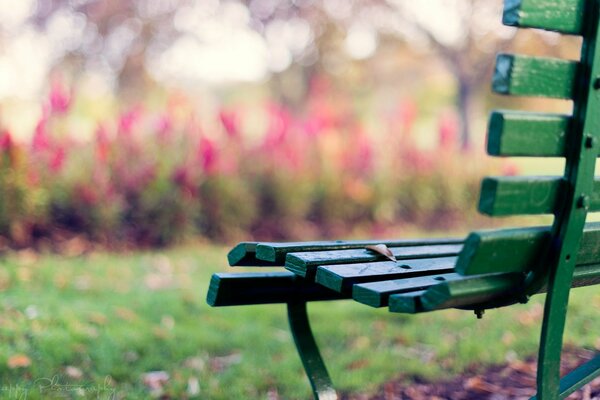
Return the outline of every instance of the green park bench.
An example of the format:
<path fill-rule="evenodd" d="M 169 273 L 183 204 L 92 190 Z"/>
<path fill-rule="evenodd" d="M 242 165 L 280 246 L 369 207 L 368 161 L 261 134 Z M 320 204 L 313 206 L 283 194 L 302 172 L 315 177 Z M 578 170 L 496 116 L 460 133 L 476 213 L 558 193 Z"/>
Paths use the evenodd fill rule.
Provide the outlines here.
<path fill-rule="evenodd" d="M 308 301 L 351 299 L 373 307 L 387 307 L 391 312 L 412 314 L 450 308 L 473 310 L 479 316 L 487 309 L 527 302 L 531 295 L 547 292 L 539 351 L 536 400 L 564 398 L 600 375 L 600 355 L 560 379 L 559 371 L 564 328 L 570 289 L 600 283 L 600 223 L 586 223 L 587 212 L 600 211 L 600 181 L 594 178 L 595 162 L 600 152 L 600 43 L 599 38 L 600 0 L 505 0 L 503 23 L 510 26 L 543 29 L 583 37 L 580 61 L 502 54 L 498 55 L 492 84 L 494 92 L 515 96 L 533 96 L 573 100 L 573 115 L 565 115 L 516 111 L 496 111 L 491 114 L 487 150 L 493 156 L 561 157 L 565 159 L 564 175 L 555 177 L 486 177 L 482 183 L 479 210 L 486 215 L 494 216 L 554 214 L 552 226 L 475 231 L 463 239 L 273 243 L 241 243 L 231 250 L 227 258 L 232 266 L 281 266 L 286 271 L 257 273 L 219 273 L 212 276 L 207 301 L 213 306 L 285 303 L 294 340 L 317 399 L 338 398 L 313 338 L 306 311 Z M 394 257 L 387 257 L 383 251 L 373 251 L 373 245 L 385 244 Z"/>

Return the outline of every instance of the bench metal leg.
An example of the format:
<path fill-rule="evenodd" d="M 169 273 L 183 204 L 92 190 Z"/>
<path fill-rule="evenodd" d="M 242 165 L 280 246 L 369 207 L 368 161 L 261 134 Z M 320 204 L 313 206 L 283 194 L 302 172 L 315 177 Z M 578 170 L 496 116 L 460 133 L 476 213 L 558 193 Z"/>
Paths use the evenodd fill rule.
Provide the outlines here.
<path fill-rule="evenodd" d="M 596 378 L 600 376 L 600 354 L 589 361 L 583 364 L 571 372 L 561 379 L 558 397 L 560 399 L 566 398 L 573 393 Z M 530 399 L 533 400 L 538 400 L 540 397 L 535 396 Z"/>
<path fill-rule="evenodd" d="M 541 340 L 538 358 L 537 387 L 537 400 L 554 400 L 559 399 L 560 367 L 563 339 L 563 335 L 566 319 L 568 300 L 570 288 L 569 275 L 562 277 L 566 283 L 561 282 L 556 276 L 551 276 L 544 314 L 544 319 L 542 327 Z M 561 275 L 562 271 L 558 271 L 557 275 Z"/>
<path fill-rule="evenodd" d="M 308 378 L 311 384 L 315 399 L 320 400 L 334 400 L 338 398 L 337 394 L 334 388 L 313 336 L 307 313 L 306 302 L 293 302 L 287 303 L 288 317 L 289 323 L 293 338 Z"/>

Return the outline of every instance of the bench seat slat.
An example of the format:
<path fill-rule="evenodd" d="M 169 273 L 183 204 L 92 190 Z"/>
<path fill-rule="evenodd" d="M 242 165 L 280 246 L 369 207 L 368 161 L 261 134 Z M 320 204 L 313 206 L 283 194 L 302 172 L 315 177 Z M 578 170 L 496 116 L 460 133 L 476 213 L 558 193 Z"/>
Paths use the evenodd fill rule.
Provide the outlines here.
<path fill-rule="evenodd" d="M 309 282 L 289 272 L 283 272 L 253 273 L 219 273 L 212 276 L 207 297 L 207 303 L 212 306 L 226 306 L 283 303 L 295 301 L 309 301 L 336 300 L 350 298 L 317 284 Z"/>
<path fill-rule="evenodd" d="M 385 280 L 405 278 L 453 272 L 457 257 L 441 257 L 439 258 L 433 258 L 412 260 L 396 263 L 392 261 L 387 261 L 368 263 L 350 264 L 346 264 L 326 266 L 321 266 L 317 269 L 315 281 L 335 291 L 346 293 L 350 292 L 353 284 Z"/>
<path fill-rule="evenodd" d="M 496 111 L 491 114 L 488 132 L 487 153 L 494 156 L 523 156 L 546 157 L 564 157 L 566 153 L 566 137 L 571 121 L 571 117 L 566 115 L 510 111 Z"/>
<path fill-rule="evenodd" d="M 560 99 L 572 99 L 574 94 L 574 81 L 579 66 L 579 62 L 560 59 L 545 58 L 506 54 L 498 54 L 496 61 L 496 65 L 493 77 L 492 88 L 496 93 L 508 95 L 555 98 Z"/>
<path fill-rule="evenodd" d="M 512 274 L 496 274 L 473 277 L 440 283 L 413 295 L 397 294 L 389 296 L 389 310 L 394 312 L 412 313 L 459 307 L 465 307 L 500 298 L 514 287 L 520 280 L 520 274 Z M 590 264 L 586 265 L 579 265 L 575 268 L 572 287 L 574 288 L 593 285 L 600 283 L 600 264 Z M 537 293 L 545 293 L 548 289 L 544 287 Z"/>
<path fill-rule="evenodd" d="M 538 261 L 541 253 L 545 248 L 550 237 L 550 227 L 536 227 L 534 228 L 502 229 L 502 230 L 472 232 L 467 238 L 463 249 L 459 255 L 455 269 L 460 275 L 475 275 L 500 272 L 524 272 L 530 270 L 533 264 Z M 577 264 L 591 264 L 600 258 L 600 223 L 589 223 L 585 226 L 577 257 Z"/>
<path fill-rule="evenodd" d="M 447 273 L 428 276 L 411 278 L 388 280 L 375 282 L 355 284 L 352 289 L 352 298 L 361 303 L 374 307 L 384 307 L 388 305 L 388 297 L 392 294 L 418 291 L 423 290 L 440 283 L 442 281 L 447 281 L 451 280 L 464 279 L 464 277 L 455 273 Z"/>
<path fill-rule="evenodd" d="M 526 28 L 539 28 L 552 31 L 556 31 L 567 34 L 575 34 L 577 35 L 582 33 L 584 6 L 585 0 L 505 0 L 503 16 L 502 20 L 505 25 Z"/>
<path fill-rule="evenodd" d="M 483 180 L 482 185 L 479 204 L 479 211 L 486 215 L 495 216 L 550 214 L 554 213 L 561 204 L 560 196 L 563 192 L 562 187 L 565 181 L 558 177 L 488 177 Z M 589 203 L 589 211 L 600 211 L 600 179 L 594 179 L 593 190 Z"/>
<path fill-rule="evenodd" d="M 397 247 L 436 244 L 455 244 L 460 243 L 465 239 L 459 238 L 426 238 L 424 239 L 408 239 L 396 240 L 392 239 L 368 240 L 351 240 L 296 242 L 242 242 L 238 244 L 230 250 L 227 257 L 230 266 L 284 266 L 287 253 L 300 252 L 319 251 L 342 250 L 363 248 L 368 245 L 386 244 L 389 247 Z"/>
<path fill-rule="evenodd" d="M 241 242 L 229 251 L 227 256 L 229 265 L 232 266 L 283 266 L 283 262 L 280 263 L 262 260 L 257 258 L 256 253 L 257 245 L 260 243 L 254 242 Z"/>
<path fill-rule="evenodd" d="M 257 243 L 256 256 L 261 260 L 284 264 L 287 254 L 291 253 L 321 251 L 331 251 L 340 250 L 361 249 L 369 245 L 384 244 L 389 247 L 398 247 L 443 244 L 455 244 L 463 242 L 463 238 L 427 238 L 429 239 L 387 240 L 358 240 L 346 241 L 342 240 L 334 241 L 292 242 L 274 243 Z"/>
<path fill-rule="evenodd" d="M 358 249 L 334 251 L 292 253 L 287 255 L 285 268 L 303 277 L 310 279 L 314 279 L 318 266 L 339 264 L 356 263 L 363 263 L 386 260 L 386 257 L 364 248 Z M 389 247 L 397 260 L 410 260 L 424 258 L 428 258 L 456 256 L 462 248 L 462 244 L 456 244 L 440 245 L 431 245 L 396 247 Z"/>

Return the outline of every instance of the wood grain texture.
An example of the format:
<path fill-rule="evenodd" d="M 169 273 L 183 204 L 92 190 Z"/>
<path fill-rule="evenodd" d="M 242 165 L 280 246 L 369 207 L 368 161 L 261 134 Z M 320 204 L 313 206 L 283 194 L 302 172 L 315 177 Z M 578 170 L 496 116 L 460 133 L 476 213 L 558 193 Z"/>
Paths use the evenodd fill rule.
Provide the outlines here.
<path fill-rule="evenodd" d="M 349 298 L 319 285 L 308 282 L 289 272 L 272 272 L 267 273 L 224 273 L 214 274 L 211 279 L 207 296 L 207 303 L 212 306 L 225 306 L 282 303 L 293 301 L 307 301 L 334 300 Z"/>
<path fill-rule="evenodd" d="M 286 256 L 290 253 L 320 251 L 333 251 L 338 250 L 361 249 L 369 245 L 385 244 L 388 247 L 396 247 L 426 245 L 443 244 L 456 244 L 462 242 L 463 238 L 429 238 L 425 239 L 410 239 L 406 240 L 388 239 L 347 241 L 343 240 L 333 241 L 291 242 L 273 243 L 257 243 L 256 250 L 256 257 L 261 260 L 277 263 L 285 263 Z"/>
<path fill-rule="evenodd" d="M 488 154 L 495 156 L 524 156 L 547 157 L 564 157 L 566 153 L 566 139 L 571 120 L 570 116 L 554 114 L 509 111 L 493 111 L 490 117 L 488 132 L 487 147 Z"/>
<path fill-rule="evenodd" d="M 346 264 L 326 266 L 321 266 L 317 269 L 315 281 L 324 286 L 336 291 L 346 293 L 350 292 L 353 284 L 385 280 L 405 278 L 452 272 L 456 263 L 457 257 L 442 257 L 438 258 L 433 258 L 413 260 L 406 260 L 400 263 L 388 261 L 352 264 Z"/>
<path fill-rule="evenodd" d="M 517 55 L 499 54 L 496 60 L 496 65 L 492 82 L 492 88 L 496 93 L 508 95 L 557 98 L 562 99 L 573 99 L 575 77 L 579 67 L 579 62 L 558 59 L 534 57 Z"/>
<path fill-rule="evenodd" d="M 549 244 L 550 234 L 550 227 L 536 227 L 472 232 L 467 238 L 463 249 L 459 255 L 455 269 L 460 275 L 473 275 L 504 272 L 527 272 L 540 260 L 540 256 Z M 600 262 L 600 223 L 588 223 L 585 227 L 576 261 L 579 265 Z"/>
<path fill-rule="evenodd" d="M 313 252 L 309 252 L 291 253 L 287 255 L 285 268 L 301 276 L 311 280 L 315 277 L 317 267 L 327 265 L 357 263 L 365 263 L 379 261 L 387 261 L 386 257 L 382 255 L 363 248 L 359 249 Z M 413 259 L 456 256 L 462 248 L 462 244 L 436 245 L 429 245 L 398 247 L 390 247 L 390 249 L 398 261 Z"/>
<path fill-rule="evenodd" d="M 528 28 L 537 28 L 569 34 L 582 34 L 583 14 L 585 0 L 505 0 L 504 5 L 503 20 L 504 25 Z"/>

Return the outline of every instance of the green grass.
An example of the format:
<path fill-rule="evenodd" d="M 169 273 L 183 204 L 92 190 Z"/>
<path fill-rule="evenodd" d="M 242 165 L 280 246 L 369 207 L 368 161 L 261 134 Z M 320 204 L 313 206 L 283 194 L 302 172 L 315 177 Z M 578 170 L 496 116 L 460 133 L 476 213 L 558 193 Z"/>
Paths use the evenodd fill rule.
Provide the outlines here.
<path fill-rule="evenodd" d="M 164 394 L 179 399 L 265 399 L 269 391 L 287 399 L 310 399 L 309 388 L 287 328 L 284 305 L 210 309 L 204 302 L 209 279 L 213 272 L 226 269 L 224 248 L 197 245 L 160 252 L 141 252 L 126 254 L 99 253 L 76 258 L 21 252 L 4 257 L 0 271 L 0 398 L 15 399 L 78 398 L 114 398 L 143 399 Z M 345 391 L 371 392 L 380 384 L 401 374 L 422 376 L 431 379 L 443 379 L 474 365 L 482 366 L 533 354 L 537 347 L 542 296 L 528 304 L 489 312 L 479 322 L 470 312 L 453 310 L 415 316 L 396 315 L 350 302 L 312 303 L 309 308 L 316 336 L 337 387 Z M 594 312 L 600 305 L 600 295 L 595 287 L 576 291 L 572 299 L 567 342 L 588 347 L 596 345 L 600 317 Z M 169 381 L 153 394 L 144 381 L 144 373 L 163 370 L 169 374 Z"/>

